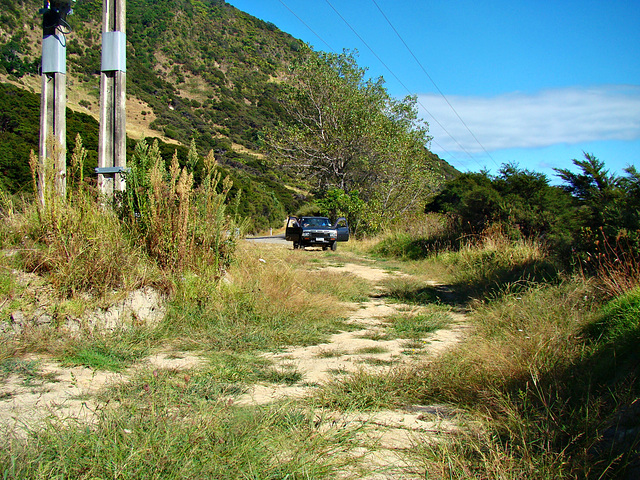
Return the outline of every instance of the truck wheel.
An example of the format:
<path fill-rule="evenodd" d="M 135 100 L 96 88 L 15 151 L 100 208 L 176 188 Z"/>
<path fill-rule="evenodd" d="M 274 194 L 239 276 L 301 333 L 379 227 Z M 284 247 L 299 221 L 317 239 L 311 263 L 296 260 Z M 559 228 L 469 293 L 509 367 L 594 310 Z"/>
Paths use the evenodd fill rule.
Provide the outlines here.
<path fill-rule="evenodd" d="M 336 251 L 337 247 L 337 241 L 334 241 L 331 245 L 331 249 L 332 251 Z"/>

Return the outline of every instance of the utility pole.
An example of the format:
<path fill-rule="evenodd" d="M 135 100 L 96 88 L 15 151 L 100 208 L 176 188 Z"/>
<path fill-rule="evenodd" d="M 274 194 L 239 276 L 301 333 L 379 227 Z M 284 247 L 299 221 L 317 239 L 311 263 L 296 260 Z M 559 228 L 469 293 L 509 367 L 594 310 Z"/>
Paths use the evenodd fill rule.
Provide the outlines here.
<path fill-rule="evenodd" d="M 102 64 L 101 69 L 100 94 L 100 120 L 98 160 L 98 167 L 95 171 L 98 175 L 98 185 L 102 194 L 111 194 L 115 191 L 123 191 L 127 187 L 122 173 L 126 170 L 126 31 L 125 23 L 126 5 L 125 0 L 103 0 Z"/>
<path fill-rule="evenodd" d="M 54 155 L 53 161 L 54 183 L 57 194 L 64 198 L 66 194 L 66 39 L 65 35 L 70 29 L 66 19 L 67 15 L 72 13 L 71 6 L 72 0 L 45 0 L 44 5 L 40 12 L 43 16 L 42 69 L 42 84 L 39 158 L 40 166 L 38 176 L 38 193 L 40 202 L 43 206 L 45 202 L 46 177 L 47 173 L 52 168 L 47 165 L 49 155 Z M 55 146 L 48 143 L 58 143 Z"/>

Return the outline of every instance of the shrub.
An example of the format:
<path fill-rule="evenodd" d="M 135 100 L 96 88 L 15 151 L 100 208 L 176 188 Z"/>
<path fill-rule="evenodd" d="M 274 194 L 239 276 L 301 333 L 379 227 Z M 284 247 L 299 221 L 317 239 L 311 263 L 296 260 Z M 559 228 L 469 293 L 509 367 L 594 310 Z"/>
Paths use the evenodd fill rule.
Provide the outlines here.
<path fill-rule="evenodd" d="M 173 272 L 178 272 L 188 269 L 195 270 L 213 268 L 215 276 L 219 276 L 228 265 L 232 257 L 238 237 L 243 226 L 237 219 L 227 214 L 227 201 L 232 184 L 228 178 L 222 179 L 212 152 L 204 159 L 203 178 L 199 186 L 194 188 L 194 173 L 186 167 L 179 167 L 178 156 L 174 154 L 168 171 L 160 154 L 157 141 L 150 146 L 142 140 L 136 147 L 135 153 L 130 163 L 131 171 L 127 176 L 128 186 L 123 204 L 122 212 L 134 237 L 144 246 L 145 250 L 161 267 Z M 192 169 L 199 163 L 193 143 L 188 162 Z"/>

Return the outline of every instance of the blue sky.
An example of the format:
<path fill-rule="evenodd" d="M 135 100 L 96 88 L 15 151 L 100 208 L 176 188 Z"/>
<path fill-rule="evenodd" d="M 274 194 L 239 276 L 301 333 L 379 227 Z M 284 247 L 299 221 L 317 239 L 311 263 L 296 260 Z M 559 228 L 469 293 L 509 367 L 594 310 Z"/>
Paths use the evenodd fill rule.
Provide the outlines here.
<path fill-rule="evenodd" d="M 501 164 L 514 161 L 524 168 L 547 174 L 555 183 L 553 168 L 570 168 L 572 158 L 582 159 L 584 150 L 604 161 L 607 168 L 619 174 L 630 164 L 640 168 L 640 0 L 562 1 L 512 1 L 438 0 L 430 1 L 364 0 L 229 0 L 233 6 L 275 25 L 319 50 L 340 52 L 344 49 L 359 51 L 359 64 L 367 69 L 370 77 L 384 76 L 389 93 L 399 98 L 411 93 L 418 96 L 420 113 L 429 124 L 433 140 L 430 149 L 462 171 L 478 171 L 485 167 L 495 173 Z"/>

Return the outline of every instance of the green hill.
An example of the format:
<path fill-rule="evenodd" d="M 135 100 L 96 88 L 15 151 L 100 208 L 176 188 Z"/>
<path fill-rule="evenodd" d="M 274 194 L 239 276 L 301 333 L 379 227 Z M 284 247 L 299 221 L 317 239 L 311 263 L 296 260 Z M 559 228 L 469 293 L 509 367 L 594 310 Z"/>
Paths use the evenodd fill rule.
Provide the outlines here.
<path fill-rule="evenodd" d="M 127 133 L 132 142 L 145 138 L 158 138 L 166 144 L 162 147 L 170 156 L 177 147 L 180 157 L 186 159 L 186 147 L 194 138 L 201 155 L 213 150 L 219 163 L 233 175 L 236 187 L 244 189 L 241 212 L 254 218 L 254 228 L 280 225 L 285 214 L 298 207 L 302 199 L 284 185 L 287 179 L 281 172 L 274 172 L 257 152 L 260 148 L 259 132 L 287 116 L 277 99 L 287 67 L 302 55 L 303 43 L 271 24 L 251 16 L 220 0 L 187 0 L 169 1 L 127 0 Z M 0 0 L 3 8 L 0 18 L 0 135 L 4 147 L 0 153 L 0 184 L 14 193 L 29 184 L 30 177 L 27 166 L 28 151 L 37 150 L 40 79 L 38 73 L 42 32 L 40 9 L 43 4 L 34 0 L 15 2 Z M 95 152 L 97 145 L 96 121 L 99 110 L 99 94 L 102 0 L 79 0 L 68 20 L 72 30 L 67 36 L 68 145 L 71 149 L 76 132 L 82 132 L 85 147 Z M 95 163 L 95 155 L 89 159 L 87 168 L 90 174 Z M 451 167 L 442 161 L 443 172 L 451 172 Z"/>

